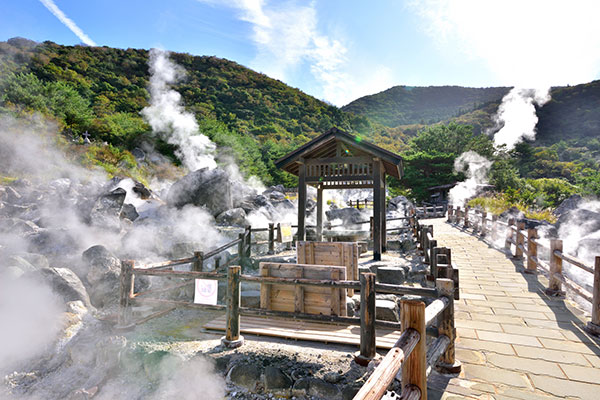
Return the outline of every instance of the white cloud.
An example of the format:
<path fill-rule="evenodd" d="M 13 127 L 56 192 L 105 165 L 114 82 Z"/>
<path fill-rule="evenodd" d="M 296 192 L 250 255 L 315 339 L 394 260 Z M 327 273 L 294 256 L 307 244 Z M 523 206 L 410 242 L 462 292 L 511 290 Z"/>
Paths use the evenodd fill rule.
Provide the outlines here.
<path fill-rule="evenodd" d="M 413 9 L 424 18 L 426 29 L 442 45 L 457 44 L 464 53 L 471 57 L 483 59 L 491 70 L 502 80 L 503 84 L 532 88 L 588 82 L 596 78 L 600 69 L 600 24 L 596 21 L 600 11 L 600 3 L 596 0 L 576 0 L 570 1 L 558 0 L 415 0 L 410 3 Z"/>
<path fill-rule="evenodd" d="M 84 43 L 90 46 L 96 46 L 96 43 L 77 26 L 74 21 L 67 17 L 58 7 L 53 0 L 40 0 L 41 3 L 68 28 Z"/>
<path fill-rule="evenodd" d="M 310 71 L 320 86 L 322 97 L 336 105 L 343 105 L 358 97 L 385 89 L 392 85 L 391 71 L 385 67 L 371 66 L 372 73 L 365 79 L 350 64 L 348 58 L 348 49 L 342 37 L 333 38 L 319 31 L 317 11 L 313 5 L 299 5 L 294 2 L 275 2 L 268 4 L 263 0 L 228 0 L 224 1 L 206 0 L 198 0 L 216 6 L 223 4 L 238 11 L 238 19 L 250 23 L 253 31 L 252 40 L 257 49 L 257 53 L 252 63 L 252 67 L 274 78 L 286 81 L 291 72 L 307 63 Z"/>

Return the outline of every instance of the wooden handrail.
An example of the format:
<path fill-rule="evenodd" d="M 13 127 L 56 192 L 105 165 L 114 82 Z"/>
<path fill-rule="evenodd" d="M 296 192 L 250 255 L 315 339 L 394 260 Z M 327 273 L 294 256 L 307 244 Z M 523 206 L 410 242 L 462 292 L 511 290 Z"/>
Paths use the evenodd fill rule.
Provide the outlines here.
<path fill-rule="evenodd" d="M 592 274 L 594 274 L 594 269 L 590 267 L 589 267 L 582 261 L 572 256 L 565 254 L 564 253 L 557 250 L 555 250 L 553 254 L 559 257 L 564 261 L 566 261 L 572 265 L 576 266 Z"/>

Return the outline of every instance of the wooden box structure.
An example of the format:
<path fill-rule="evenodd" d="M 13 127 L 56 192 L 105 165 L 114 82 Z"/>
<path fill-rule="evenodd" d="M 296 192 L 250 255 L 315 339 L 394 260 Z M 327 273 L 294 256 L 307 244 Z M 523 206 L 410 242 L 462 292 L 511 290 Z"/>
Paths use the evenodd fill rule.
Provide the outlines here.
<path fill-rule="evenodd" d="M 343 265 L 346 269 L 346 276 L 347 280 L 359 280 L 358 267 L 359 247 L 357 243 L 343 242 L 297 242 L 297 262 L 300 264 L 312 264 L 329 266 L 332 265 Z M 348 296 L 354 296 L 354 289 L 347 289 Z"/>
<path fill-rule="evenodd" d="M 360 137 L 349 134 L 336 128 L 330 130 L 276 161 L 274 165 L 299 177 L 298 196 L 298 241 L 305 241 L 305 229 L 307 194 L 307 184 L 317 188 L 317 240 L 322 241 L 323 213 L 323 189 L 373 188 L 373 259 L 381 261 L 381 253 L 385 251 L 386 243 L 385 194 L 385 175 L 387 174 L 398 179 L 402 178 L 402 157 L 365 141 Z"/>
<path fill-rule="evenodd" d="M 261 283 L 260 296 L 260 307 L 267 310 L 328 315 L 347 316 L 346 301 L 346 289 L 314 286 L 284 285 Z M 264 277 L 323 280 L 346 280 L 346 266 L 326 266 L 302 264 L 293 264 L 262 262 L 260 266 L 260 274 Z"/>

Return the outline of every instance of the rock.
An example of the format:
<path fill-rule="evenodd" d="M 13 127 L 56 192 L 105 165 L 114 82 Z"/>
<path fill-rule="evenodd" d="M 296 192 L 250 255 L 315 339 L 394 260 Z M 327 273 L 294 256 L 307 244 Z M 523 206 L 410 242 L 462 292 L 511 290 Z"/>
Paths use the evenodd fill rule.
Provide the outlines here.
<path fill-rule="evenodd" d="M 274 192 L 285 193 L 285 189 L 283 185 L 279 184 L 280 185 L 271 186 L 264 191 L 263 194 L 264 195 L 268 195 Z"/>
<path fill-rule="evenodd" d="M 580 206 L 584 199 L 578 194 L 574 194 L 569 197 L 562 202 L 552 213 L 558 217 L 571 211 L 576 210 Z"/>
<path fill-rule="evenodd" d="M 274 366 L 267 366 L 264 371 L 264 387 L 266 391 L 274 390 L 291 389 L 293 382 L 291 378 L 285 373 L 281 369 Z"/>
<path fill-rule="evenodd" d="M 231 192 L 231 188 L 232 184 L 226 171 L 220 168 L 212 169 L 204 168 L 192 172 L 182 178 L 173 184 L 170 189 L 167 196 L 167 203 L 172 206 L 179 208 L 189 204 L 205 207 L 215 216 L 233 207 Z"/>
<path fill-rule="evenodd" d="M 37 269 L 44 268 L 48 268 L 49 264 L 48 259 L 44 256 L 40 254 L 32 253 L 18 253 L 17 255 L 20 257 L 24 259 L 32 265 Z"/>
<path fill-rule="evenodd" d="M 0 218 L 0 232 L 7 233 L 20 236 L 24 236 L 30 234 L 38 232 L 40 228 L 36 224 L 32 222 L 17 218 Z"/>
<path fill-rule="evenodd" d="M 219 214 L 216 218 L 216 222 L 221 225 L 238 226 L 244 226 L 248 225 L 246 218 L 246 213 L 243 208 L 232 208 L 234 209 L 227 210 Z"/>
<path fill-rule="evenodd" d="M 335 209 L 326 211 L 325 213 L 328 221 L 331 221 L 341 219 L 344 225 L 357 224 L 364 219 L 363 218 L 361 213 L 358 209 L 352 208 L 345 208 L 341 209 Z"/>
<path fill-rule="evenodd" d="M 108 193 L 100 196 L 95 203 L 90 213 L 90 220 L 92 225 L 111 230 L 118 231 L 122 228 L 119 219 L 126 195 L 126 191 L 121 188 L 117 188 Z"/>
<path fill-rule="evenodd" d="M 59 178 L 61 179 L 56 179 L 48 183 L 48 187 L 56 191 L 63 193 L 67 193 L 71 187 L 72 183 L 70 179 L 66 178 Z"/>
<path fill-rule="evenodd" d="M 256 308 L 260 308 L 260 290 L 252 290 L 248 291 L 242 291 L 241 294 L 241 306 L 243 307 Z"/>
<path fill-rule="evenodd" d="M 37 270 L 39 268 L 37 268 L 33 265 L 23 258 L 18 256 L 12 256 L 10 257 L 9 257 L 6 263 L 10 266 L 12 267 L 16 267 L 22 271 L 27 272 L 32 272 Z"/>
<path fill-rule="evenodd" d="M 130 151 L 137 161 L 144 161 L 146 157 L 146 155 L 144 151 L 141 148 L 137 147 Z"/>
<path fill-rule="evenodd" d="M 312 396 L 318 399 L 333 400 L 341 399 L 341 393 L 337 386 L 318 378 L 310 377 L 299 379 L 296 383 L 295 382 L 292 392 L 295 396 Z"/>
<path fill-rule="evenodd" d="M 275 191 L 273 191 L 269 193 L 269 199 L 271 200 L 280 201 L 285 200 L 285 194 L 281 192 Z"/>
<path fill-rule="evenodd" d="M 261 370 L 255 365 L 243 363 L 234 365 L 230 370 L 227 376 L 227 380 L 235 385 L 243 387 L 251 391 L 255 391 L 256 389 L 257 383 L 259 383 L 261 375 Z"/>
<path fill-rule="evenodd" d="M 589 234 L 600 230 L 600 213 L 583 209 L 577 209 L 568 212 L 560 216 L 556 224 L 556 228 L 557 228 L 561 237 L 567 237 L 571 234 L 570 230 L 576 230 L 579 236 L 585 236 Z"/>
<path fill-rule="evenodd" d="M 307 199 L 306 204 L 306 210 L 307 214 L 310 213 L 311 213 L 315 210 L 317 203 L 312 199 Z"/>
<path fill-rule="evenodd" d="M 133 222 L 134 221 L 139 217 L 139 215 L 134 205 L 130 204 L 123 204 L 123 206 L 120 214 L 120 218 L 125 219 L 127 219 Z"/>
<path fill-rule="evenodd" d="M 510 218 L 515 218 L 515 220 L 520 220 L 525 218 L 524 214 L 517 207 L 513 206 L 506 210 L 500 214 L 499 215 L 499 219 L 505 221 L 509 219 Z"/>
<path fill-rule="evenodd" d="M 65 304 L 71 301 L 81 300 L 87 308 L 91 308 L 91 304 L 90 299 L 83 284 L 74 272 L 66 268 L 42 268 L 34 273 L 50 285 L 54 291 L 56 293 L 62 298 Z"/>
<path fill-rule="evenodd" d="M 362 385 L 353 383 L 354 384 L 346 385 L 342 390 L 342 400 L 352 400 L 361 388 L 361 386 Z"/>
<path fill-rule="evenodd" d="M 23 198 L 23 196 L 13 188 L 9 186 L 5 188 L 5 201 L 11 204 L 20 204 Z"/>
<path fill-rule="evenodd" d="M 67 229 L 61 228 L 40 228 L 38 231 L 28 235 L 26 237 L 29 243 L 28 250 L 34 253 L 40 253 L 46 255 L 62 255 L 74 252 L 78 249 L 77 239 L 72 236 L 72 232 Z"/>
<path fill-rule="evenodd" d="M 379 266 L 377 269 L 377 281 L 381 283 L 392 284 L 401 284 L 405 282 L 406 278 L 406 272 L 403 268 L 395 267 L 389 267 Z"/>
<path fill-rule="evenodd" d="M 335 384 L 339 382 L 343 379 L 342 375 L 334 371 L 330 371 L 324 375 L 324 380 L 329 383 Z"/>
<path fill-rule="evenodd" d="M 391 199 L 388 203 L 387 210 L 401 213 L 406 216 L 406 213 L 409 209 L 414 208 L 414 204 L 404 196 L 398 196 Z"/>
<path fill-rule="evenodd" d="M 141 183 L 137 181 L 135 181 L 132 190 L 134 193 L 138 194 L 140 198 L 145 200 L 150 198 L 152 196 L 152 192 Z"/>
<path fill-rule="evenodd" d="M 398 307 L 396 302 L 391 300 L 387 300 L 377 299 L 376 302 L 376 319 L 382 320 L 386 321 L 399 322 L 399 312 Z"/>
<path fill-rule="evenodd" d="M 354 316 L 356 311 L 357 311 L 357 304 L 352 298 L 346 297 L 346 301 L 347 315 L 350 316 Z M 359 302 L 360 304 L 360 299 Z"/>
<path fill-rule="evenodd" d="M 90 299 L 93 305 L 98 308 L 105 307 L 111 304 L 116 304 L 119 299 L 119 284 L 121 264 L 120 260 L 107 250 L 104 246 L 96 245 L 83 252 L 82 257 L 83 261 L 87 264 L 87 271 L 86 278 L 89 284 L 89 293 Z"/>

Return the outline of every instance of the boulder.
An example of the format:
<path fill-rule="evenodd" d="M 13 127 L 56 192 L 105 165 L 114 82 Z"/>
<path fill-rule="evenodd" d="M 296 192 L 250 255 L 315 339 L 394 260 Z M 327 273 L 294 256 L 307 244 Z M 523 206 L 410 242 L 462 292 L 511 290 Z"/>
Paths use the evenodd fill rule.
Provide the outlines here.
<path fill-rule="evenodd" d="M 569 197 L 562 202 L 552 213 L 558 217 L 559 217 L 571 211 L 576 210 L 580 206 L 584 199 L 578 194 L 574 194 Z"/>
<path fill-rule="evenodd" d="M 140 198 L 145 200 L 150 198 L 152 196 L 152 192 L 141 183 L 136 181 L 135 180 L 132 190 L 134 193 L 138 194 Z"/>
<path fill-rule="evenodd" d="M 139 217 L 139 215 L 134 205 L 130 204 L 123 204 L 123 206 L 120 214 L 120 218 L 125 219 L 127 219 L 133 222 L 134 221 Z"/>
<path fill-rule="evenodd" d="M 23 236 L 26 235 L 36 233 L 40 228 L 33 222 L 17 218 L 0 218 L 0 233 L 9 233 L 13 235 Z"/>
<path fill-rule="evenodd" d="M 338 387 L 321 379 L 313 377 L 306 377 L 295 382 L 292 392 L 295 396 L 312 396 L 317 399 L 336 400 L 341 399 L 341 393 Z"/>
<path fill-rule="evenodd" d="M 117 258 L 104 247 L 100 245 L 96 245 L 83 252 L 82 257 L 83 261 L 87 264 L 87 270 L 86 279 L 89 285 L 89 294 L 91 302 L 95 307 L 101 308 L 118 302 L 119 296 L 120 260 Z"/>
<path fill-rule="evenodd" d="M 405 269 L 396 267 L 386 266 L 381 266 L 377 268 L 377 281 L 381 283 L 390 284 L 401 284 L 405 282 L 406 277 L 406 273 Z"/>
<path fill-rule="evenodd" d="M 7 265 L 13 267 L 15 267 L 25 272 L 32 272 L 37 270 L 39 268 L 37 268 L 29 262 L 23 258 L 18 256 L 12 256 L 7 259 L 6 264 Z"/>
<path fill-rule="evenodd" d="M 509 219 L 510 218 L 514 218 L 517 220 L 521 220 L 525 218 L 524 214 L 517 207 L 513 206 L 506 210 L 500 214 L 499 215 L 499 219 L 505 221 Z"/>
<path fill-rule="evenodd" d="M 28 251 L 34 253 L 57 255 L 72 253 L 78 249 L 77 241 L 72 232 L 64 228 L 40 228 L 38 231 L 26 236 L 29 242 Z"/>
<path fill-rule="evenodd" d="M 579 236 L 584 236 L 600 230 L 600 213 L 583 209 L 576 209 L 563 214 L 559 218 L 556 224 L 556 227 L 561 237 L 565 237 L 569 236 L 572 230 L 576 230 Z"/>
<path fill-rule="evenodd" d="M 81 301 L 87 308 L 91 308 L 91 304 L 90 299 L 83 284 L 74 272 L 66 268 L 54 268 L 42 268 L 35 272 L 36 276 L 49 284 L 55 293 L 59 295 L 64 300 L 65 304 L 71 301 Z"/>
<path fill-rule="evenodd" d="M 246 213 L 243 208 L 232 208 L 234 209 L 227 210 L 219 214 L 216 218 L 216 222 L 221 225 L 235 226 L 239 226 L 243 227 L 248 225 L 246 218 Z"/>
<path fill-rule="evenodd" d="M 363 220 L 362 214 L 358 209 L 352 208 L 344 208 L 342 209 L 335 209 L 329 210 L 325 212 L 328 221 L 331 221 L 341 219 L 344 225 L 357 224 Z"/>
<path fill-rule="evenodd" d="M 99 197 L 94 204 L 90 213 L 90 221 L 92 225 L 111 230 L 120 231 L 121 227 L 120 220 L 120 216 L 126 195 L 126 191 L 121 188 L 116 188 L 110 192 Z"/>
<path fill-rule="evenodd" d="M 274 366 L 267 366 L 264 371 L 264 388 L 268 391 L 275 390 L 279 391 L 288 389 L 292 389 L 293 382 L 291 378 L 284 372 L 281 369 Z"/>
<path fill-rule="evenodd" d="M 49 264 L 48 259 L 44 256 L 40 254 L 32 253 L 19 253 L 15 255 L 25 260 L 36 269 L 44 268 L 48 268 Z"/>
<path fill-rule="evenodd" d="M 392 198 L 388 203 L 387 209 L 390 211 L 402 212 L 404 215 L 408 209 L 413 208 L 414 208 L 414 204 L 404 196 L 399 196 Z"/>
<path fill-rule="evenodd" d="M 386 321 L 399 322 L 399 313 L 398 306 L 396 302 L 392 300 L 376 299 L 376 319 Z"/>
<path fill-rule="evenodd" d="M 230 370 L 227 376 L 227 380 L 235 385 L 240 386 L 247 389 L 251 391 L 256 391 L 257 384 L 259 383 L 261 375 L 261 370 L 255 365 L 251 364 L 241 363 L 233 366 Z"/>
<path fill-rule="evenodd" d="M 226 171 L 220 168 L 212 169 L 204 168 L 192 172 L 182 178 L 173 184 L 170 189 L 167 196 L 167 203 L 172 206 L 179 208 L 189 204 L 205 207 L 215 216 L 233 207 L 231 192 L 231 188 L 232 184 Z"/>

